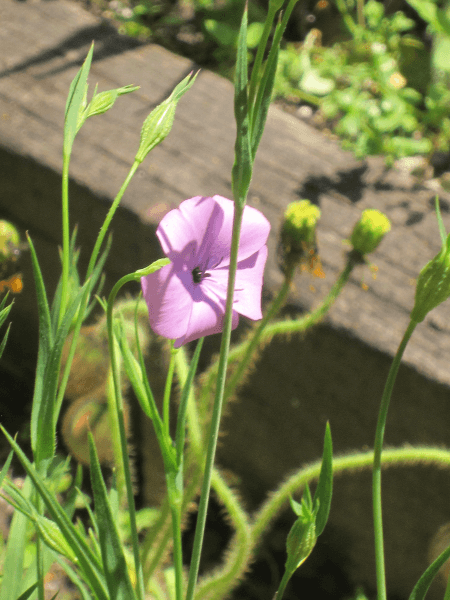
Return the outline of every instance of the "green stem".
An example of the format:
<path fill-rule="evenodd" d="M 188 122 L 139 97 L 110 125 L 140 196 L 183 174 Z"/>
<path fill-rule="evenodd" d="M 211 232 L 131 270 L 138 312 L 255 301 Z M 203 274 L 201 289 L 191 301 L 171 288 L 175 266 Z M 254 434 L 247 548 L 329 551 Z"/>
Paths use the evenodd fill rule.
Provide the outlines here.
<path fill-rule="evenodd" d="M 212 475 L 211 484 L 218 496 L 229 516 L 231 524 L 235 531 L 235 535 L 226 554 L 226 559 L 219 569 L 210 577 L 202 578 L 199 582 L 195 594 L 195 600 L 218 600 L 227 596 L 233 588 L 235 584 L 247 571 L 251 560 L 252 542 L 251 531 L 247 514 L 242 508 L 239 500 L 226 483 L 218 471 L 214 469 Z M 187 405 L 187 417 L 189 433 L 189 446 L 190 452 L 187 459 L 187 469 L 194 469 L 193 475 L 189 477 L 191 489 L 185 490 L 184 503 L 186 507 L 192 503 L 194 493 L 197 487 L 195 482 L 200 479 L 203 472 L 204 456 L 204 446 L 198 410 L 192 389 L 190 389 L 189 398 Z M 177 355 L 177 373 L 180 383 L 184 388 L 190 374 L 184 349 L 182 347 Z M 192 459 L 188 458 L 193 455 Z"/>
<path fill-rule="evenodd" d="M 256 94 L 258 80 L 260 82 L 261 68 L 268 41 L 277 9 L 272 6 L 269 1 L 268 13 L 264 25 L 264 29 L 257 49 L 257 53 L 255 59 L 252 69 L 251 78 L 249 87 L 248 104 L 250 111 L 250 119 L 252 116 L 252 107 L 253 107 Z"/>
<path fill-rule="evenodd" d="M 230 380 L 225 390 L 224 397 L 226 399 L 233 393 L 240 380 L 247 368 L 250 360 L 254 352 L 260 343 L 261 337 L 270 320 L 277 314 L 283 305 L 289 292 L 295 268 L 293 266 L 286 275 L 283 284 L 274 300 L 269 307 L 264 316 L 254 331 L 252 336 L 244 348 L 245 352 L 242 358 L 239 362 L 239 365 Z M 233 350 L 231 350 L 229 358 L 232 359 Z"/>
<path fill-rule="evenodd" d="M 142 569 L 140 559 L 139 544 L 137 530 L 133 490 L 128 452 L 127 436 L 125 428 L 123 406 L 120 385 L 120 376 L 117 369 L 117 365 L 115 357 L 115 336 L 113 328 L 112 317 L 113 307 L 116 296 L 121 287 L 129 281 L 135 281 L 135 274 L 133 273 L 120 279 L 114 286 L 108 298 L 107 311 L 108 344 L 113 377 L 115 401 L 115 409 L 119 425 L 121 455 L 119 464 L 122 464 L 126 486 L 128 509 L 129 515 L 134 559 L 137 583 L 136 587 L 138 600 L 144 600 L 144 589 Z"/>
<path fill-rule="evenodd" d="M 450 576 L 449 574 L 447 581 L 446 588 L 443 600 L 450 600 Z"/>
<path fill-rule="evenodd" d="M 269 309 L 270 315 L 265 317 L 249 339 L 248 338 L 230 350 L 229 355 L 229 362 L 239 361 L 238 371 L 233 376 L 226 389 L 225 399 L 229 397 L 235 390 L 247 368 L 253 354 L 257 347 L 267 342 L 276 334 L 287 334 L 303 332 L 323 319 L 345 286 L 355 266 L 360 263 L 350 253 L 346 265 L 325 299 L 315 310 L 295 320 L 286 320 L 268 323 L 269 318 L 274 317 L 281 307 L 289 290 L 289 277 L 286 278 L 280 291 Z M 204 401 L 210 391 L 217 373 L 217 365 L 213 364 L 207 373 L 202 390 L 202 414 L 205 410 Z"/>
<path fill-rule="evenodd" d="M 66 310 L 68 301 L 68 288 L 69 272 L 70 268 L 69 259 L 70 234 L 69 229 L 69 194 L 68 190 L 69 182 L 69 175 L 70 153 L 63 153 L 62 187 L 62 231 L 63 241 L 62 264 L 62 274 L 61 295 L 58 324 L 60 324 Z"/>
<path fill-rule="evenodd" d="M 211 478 L 214 462 L 220 423 L 222 408 L 232 323 L 232 307 L 235 283 L 241 223 L 245 204 L 241 205 L 235 202 L 231 245 L 227 297 L 220 351 L 216 391 L 212 415 L 209 439 L 206 459 L 204 476 L 201 493 L 191 562 L 186 600 L 192 600 L 197 580 L 207 512 L 211 483 Z"/>
<path fill-rule="evenodd" d="M 104 221 L 99 233 L 93 250 L 91 256 L 86 275 L 86 279 L 92 274 L 103 242 L 112 219 L 124 193 L 136 171 L 140 164 L 140 162 L 135 160 L 129 172 L 111 206 Z"/>
<path fill-rule="evenodd" d="M 163 415 L 164 431 L 167 438 L 169 438 L 170 434 L 170 399 L 172 387 L 173 378 L 175 363 L 174 355 L 178 352 L 173 347 L 173 341 L 170 342 L 171 348 L 171 352 L 169 366 L 166 381 L 164 392 L 163 403 Z"/>
<path fill-rule="evenodd" d="M 182 490 L 175 489 L 180 486 L 168 474 L 167 479 L 168 495 L 172 519 L 173 558 L 174 569 L 175 573 L 175 594 L 176 600 L 183 600 L 183 566 L 182 549 L 181 520 Z M 182 471 L 176 477 L 182 478 Z M 181 482 L 182 489 L 182 481 Z"/>
<path fill-rule="evenodd" d="M 283 507 L 287 505 L 290 497 L 314 481 L 318 480 L 321 467 L 321 459 L 304 467 L 289 478 L 272 494 L 253 517 L 252 534 L 255 545 L 269 528 Z M 409 446 L 401 448 L 388 448 L 384 450 L 381 458 L 382 468 L 400 466 L 435 465 L 438 468 L 450 469 L 450 450 L 439 448 L 423 446 Z M 333 473 L 336 477 L 341 474 L 356 472 L 373 467 L 374 451 L 370 450 L 366 452 L 359 452 L 341 456 L 333 457 Z"/>
<path fill-rule="evenodd" d="M 387 596 L 386 591 L 384 549 L 382 514 L 381 483 L 381 462 L 384 434 L 388 410 L 393 388 L 404 351 L 407 344 L 417 324 L 416 322 L 411 320 L 393 360 L 388 376 L 384 390 L 380 406 L 375 438 L 374 450 L 372 490 L 373 498 L 373 510 L 375 545 L 376 573 L 378 596 L 378 600 L 386 600 Z"/>
<path fill-rule="evenodd" d="M 292 573 L 285 571 L 285 572 L 279 586 L 275 596 L 276 600 L 281 600 L 288 582 L 290 580 Z"/>

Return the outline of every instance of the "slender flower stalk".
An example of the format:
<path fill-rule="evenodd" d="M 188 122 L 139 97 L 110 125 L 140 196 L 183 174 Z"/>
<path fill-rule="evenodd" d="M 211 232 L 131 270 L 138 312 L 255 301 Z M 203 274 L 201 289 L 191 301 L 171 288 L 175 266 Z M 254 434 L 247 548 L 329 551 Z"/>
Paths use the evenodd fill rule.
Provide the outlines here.
<path fill-rule="evenodd" d="M 384 548 L 382 514 L 381 481 L 381 470 L 383 442 L 387 416 L 389 406 L 393 388 L 404 351 L 409 340 L 417 324 L 415 321 L 411 320 L 400 344 L 391 366 L 383 393 L 379 413 L 376 431 L 374 447 L 372 486 L 373 502 L 373 511 L 375 544 L 376 576 L 378 595 L 378 600 L 386 600 L 387 596 L 386 591 Z"/>
<path fill-rule="evenodd" d="M 63 152 L 63 159 L 62 182 L 62 233 L 63 241 L 62 264 L 61 295 L 61 301 L 59 313 L 59 324 L 60 324 L 65 313 L 68 301 L 68 285 L 70 265 L 69 264 L 69 258 L 70 254 L 69 250 L 70 242 L 69 219 L 69 195 L 68 191 L 69 181 L 69 175 L 70 153 Z"/>
<path fill-rule="evenodd" d="M 205 465 L 205 469 L 198 512 L 191 563 L 189 574 L 188 587 L 185 600 L 192 600 L 198 575 L 201 551 L 203 541 L 210 490 L 222 409 L 229 348 L 232 327 L 233 301 L 237 266 L 240 232 L 244 209 L 236 203 L 233 222 L 226 306 L 223 330 L 221 342 L 216 392 L 214 403 Z"/>
<path fill-rule="evenodd" d="M 120 375 L 117 368 L 116 357 L 116 338 L 113 326 L 113 305 L 118 292 L 125 283 L 136 280 L 136 275 L 133 273 L 120 279 L 113 288 L 108 298 L 107 311 L 108 344 L 113 377 L 115 404 L 115 411 L 117 416 L 119 427 L 121 455 L 119 461 L 122 466 L 124 475 L 131 532 L 134 561 L 137 583 L 136 588 L 138 600 L 144 600 L 144 589 L 142 568 L 140 558 L 139 546 L 133 490 L 126 432 L 120 383 Z"/>

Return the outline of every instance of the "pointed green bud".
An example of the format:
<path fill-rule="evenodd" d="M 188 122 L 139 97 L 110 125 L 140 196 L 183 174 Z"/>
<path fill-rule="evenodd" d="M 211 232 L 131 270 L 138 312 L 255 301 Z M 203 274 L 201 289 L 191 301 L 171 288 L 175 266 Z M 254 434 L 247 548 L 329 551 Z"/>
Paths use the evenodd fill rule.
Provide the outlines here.
<path fill-rule="evenodd" d="M 92 116 L 102 114 L 109 110 L 114 104 L 117 98 L 122 95 L 130 93 L 139 89 L 139 86 L 128 85 L 123 87 L 102 92 L 98 94 L 95 92 L 93 97 L 85 111 L 85 115 L 84 120 Z"/>
<path fill-rule="evenodd" d="M 313 509 L 311 497 L 308 486 L 300 504 L 290 499 L 292 508 L 298 517 L 291 529 L 288 535 L 286 544 L 287 550 L 286 572 L 292 573 L 303 563 L 313 550 L 317 539 L 316 532 L 315 523 L 318 507 Z"/>
<path fill-rule="evenodd" d="M 198 73 L 194 75 L 191 73 L 176 86 L 170 96 L 153 110 L 145 120 L 141 132 L 141 139 L 139 149 L 134 160 L 142 162 L 148 153 L 157 145 L 163 141 L 170 131 L 172 127 L 174 119 L 176 107 L 180 99 L 184 94 L 193 84 Z"/>
<path fill-rule="evenodd" d="M 375 250 L 378 246 L 387 232 L 392 228 L 390 222 L 386 215 L 375 209 L 367 209 L 363 211 L 360 219 L 353 230 L 350 242 L 356 252 L 363 256 Z"/>
<path fill-rule="evenodd" d="M 411 319 L 418 323 L 422 321 L 431 310 L 446 300 L 450 295 L 450 234 L 443 244 L 441 250 L 428 264 L 424 266 L 419 275 L 417 282 L 414 307 L 411 313 Z"/>
<path fill-rule="evenodd" d="M 284 273 L 286 273 L 300 263 L 303 259 L 313 260 L 316 254 L 316 229 L 317 223 L 321 215 L 321 210 L 307 199 L 290 203 L 287 208 L 284 215 L 284 220 L 281 228 L 279 249 L 280 259 L 280 265 Z"/>

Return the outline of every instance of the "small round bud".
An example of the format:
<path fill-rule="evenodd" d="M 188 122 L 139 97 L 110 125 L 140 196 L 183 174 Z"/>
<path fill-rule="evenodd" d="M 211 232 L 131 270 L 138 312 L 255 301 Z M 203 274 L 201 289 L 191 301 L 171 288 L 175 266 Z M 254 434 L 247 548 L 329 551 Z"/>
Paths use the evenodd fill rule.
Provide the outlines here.
<path fill-rule="evenodd" d="M 315 242 L 316 225 L 321 215 L 320 209 L 308 200 L 301 200 L 289 204 L 285 212 L 281 235 L 283 243 L 290 246 L 295 251 L 303 252 L 304 244 L 311 247 Z"/>
<path fill-rule="evenodd" d="M 422 269 L 419 275 L 417 282 L 414 307 L 411 313 L 411 319 L 417 322 L 423 321 L 428 312 L 446 300 L 450 295 L 450 234 L 443 244 L 440 252 L 426 265 Z"/>
<path fill-rule="evenodd" d="M 5 261 L 16 260 L 16 250 L 19 249 L 20 243 L 20 239 L 18 231 L 12 224 L 7 221 L 1 220 L 0 223 L 0 260 L 1 262 Z"/>
<path fill-rule="evenodd" d="M 375 209 L 367 209 L 363 211 L 360 219 L 353 230 L 350 242 L 354 250 L 363 256 L 375 250 L 378 246 L 386 233 L 390 231 L 391 225 L 389 220 L 386 215 Z"/>
<path fill-rule="evenodd" d="M 289 204 L 285 212 L 280 234 L 280 243 L 279 247 L 281 267 L 285 274 L 289 268 L 298 264 L 304 259 L 316 254 L 316 229 L 317 223 L 321 215 L 320 209 L 308 200 L 301 200 Z"/>

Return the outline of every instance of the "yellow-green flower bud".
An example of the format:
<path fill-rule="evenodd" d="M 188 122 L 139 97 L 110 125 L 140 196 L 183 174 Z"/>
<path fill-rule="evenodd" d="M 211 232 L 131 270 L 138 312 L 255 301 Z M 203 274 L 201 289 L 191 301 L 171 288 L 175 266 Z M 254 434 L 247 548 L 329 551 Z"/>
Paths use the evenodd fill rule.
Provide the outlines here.
<path fill-rule="evenodd" d="M 304 245 L 310 246 L 315 243 L 315 238 L 316 226 L 321 214 L 320 209 L 308 200 L 301 200 L 289 204 L 285 212 L 281 235 L 284 243 L 290 246 L 293 250 L 301 252 L 304 250 Z"/>
<path fill-rule="evenodd" d="M 386 233 L 390 231 L 391 225 L 389 220 L 386 215 L 375 209 L 367 209 L 363 211 L 360 219 L 353 230 L 350 242 L 354 250 L 363 256 L 375 250 L 378 246 Z"/>
<path fill-rule="evenodd" d="M 450 295 L 450 234 L 444 242 L 440 252 L 426 265 L 422 269 L 419 275 L 417 282 L 414 307 L 411 313 L 411 319 L 417 322 L 423 321 L 428 312 L 446 300 Z"/>
<path fill-rule="evenodd" d="M 20 239 L 18 231 L 12 224 L 7 221 L 1 220 L 0 223 L 0 262 L 16 259 L 15 252 L 20 246 Z"/>
<path fill-rule="evenodd" d="M 301 260 L 310 255 L 315 255 L 316 241 L 316 229 L 317 223 L 321 215 L 320 209 L 308 200 L 301 200 L 289 204 L 285 212 L 280 234 L 280 243 L 279 247 L 281 267 L 285 273 L 292 267 L 300 263 Z"/>

